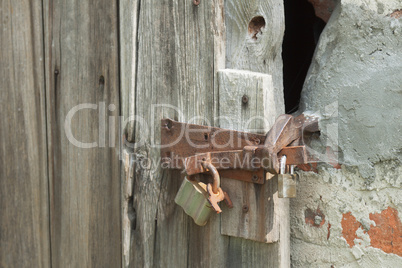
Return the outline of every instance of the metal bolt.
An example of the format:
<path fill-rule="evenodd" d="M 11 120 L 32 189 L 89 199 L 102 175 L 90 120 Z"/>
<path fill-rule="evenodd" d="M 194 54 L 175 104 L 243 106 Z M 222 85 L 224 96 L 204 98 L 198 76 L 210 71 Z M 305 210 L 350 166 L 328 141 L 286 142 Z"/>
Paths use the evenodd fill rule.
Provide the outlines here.
<path fill-rule="evenodd" d="M 243 104 L 247 104 L 249 100 L 249 97 L 247 95 L 243 95 L 242 100 Z"/>
<path fill-rule="evenodd" d="M 252 177 L 252 181 L 255 182 L 256 182 L 260 179 L 259 178 L 257 175 L 253 175 Z"/>
<path fill-rule="evenodd" d="M 193 4 L 197 6 L 200 4 L 200 0 L 193 0 Z"/>
<path fill-rule="evenodd" d="M 54 72 L 55 75 L 58 75 L 59 74 L 59 70 L 56 69 Z"/>
<path fill-rule="evenodd" d="M 246 205 L 243 205 L 242 209 L 244 213 L 247 213 L 249 209 L 250 208 Z"/>

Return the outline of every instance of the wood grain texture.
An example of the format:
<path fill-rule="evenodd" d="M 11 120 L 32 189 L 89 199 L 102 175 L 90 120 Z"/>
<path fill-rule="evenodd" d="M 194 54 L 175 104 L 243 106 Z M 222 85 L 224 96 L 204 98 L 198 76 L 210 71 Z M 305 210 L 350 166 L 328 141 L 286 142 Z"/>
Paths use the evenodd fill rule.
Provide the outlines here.
<path fill-rule="evenodd" d="M 126 128 L 127 137 L 130 142 L 133 138 L 134 122 L 133 118 L 135 115 L 135 95 L 137 71 L 137 60 L 138 22 L 138 18 L 140 6 L 140 0 L 119 0 L 119 30 L 120 64 L 120 73 L 121 109 L 121 114 L 126 121 L 121 127 Z"/>
<path fill-rule="evenodd" d="M 183 174 L 179 171 L 163 170 L 159 167 L 160 153 L 157 145 L 160 141 L 160 119 L 165 117 L 184 122 L 208 125 L 215 125 L 219 122 L 212 117 L 219 115 L 218 82 L 217 70 L 225 68 L 225 10 L 222 1 L 201 1 L 200 6 L 193 6 L 192 1 L 166 1 L 141 1 L 136 9 L 132 6 L 131 12 L 138 12 L 138 24 L 132 23 L 131 29 L 126 34 L 136 31 L 137 39 L 130 39 L 132 44 L 120 46 L 122 55 L 132 53 L 122 51 L 135 48 L 137 57 L 132 57 L 125 67 L 132 71 L 120 70 L 128 73 L 135 71 L 135 86 L 126 87 L 130 91 L 124 94 L 133 96 L 134 103 L 128 102 L 128 115 L 133 110 L 138 117 L 134 123 L 133 136 L 128 139 L 136 143 L 133 154 L 134 168 L 132 187 L 133 210 L 135 217 L 125 228 L 131 232 L 129 256 L 124 255 L 127 267 L 281 267 L 280 243 L 265 244 L 239 238 L 220 235 L 221 221 L 218 215 L 213 216 L 205 227 L 196 226 L 190 217 L 185 214 L 181 208 L 174 203 L 174 199 L 183 179 Z M 126 173 L 122 175 L 129 189 L 130 182 Z M 133 13 L 125 12 L 126 16 L 135 17 Z M 126 40 L 127 36 L 120 36 L 121 40 Z M 127 22 L 127 17 L 119 20 Z M 143 165 L 151 162 L 151 166 Z"/>
<path fill-rule="evenodd" d="M 47 115 L 50 189 L 51 239 L 52 263 L 53 267 L 119 267 L 121 263 L 120 192 L 120 166 L 117 139 L 119 130 L 108 118 L 119 116 L 119 94 L 118 25 L 116 1 L 103 0 L 99 1 L 80 1 L 44 0 L 44 20 L 46 64 Z M 88 105 L 74 114 L 71 120 L 71 127 L 65 126 L 67 117 L 75 106 L 86 103 Z M 95 143 L 93 148 L 83 148 L 74 144 L 68 133 L 69 128 L 75 140 L 85 143 Z"/>
<path fill-rule="evenodd" d="M 119 3 L 119 35 L 120 61 L 120 69 L 121 115 L 125 121 L 120 126 L 122 133 L 126 133 L 126 140 L 131 143 L 134 138 L 135 99 L 136 89 L 137 60 L 138 20 L 140 1 L 126 0 L 121 0 Z M 128 267 L 130 262 L 130 252 L 133 235 L 133 229 L 135 228 L 136 214 L 133 207 L 133 172 L 135 168 L 133 164 L 134 162 L 133 148 L 131 148 L 130 143 L 126 143 L 123 149 L 122 159 L 124 164 L 124 169 L 122 169 L 121 181 L 122 231 L 122 261 L 123 267 Z"/>
<path fill-rule="evenodd" d="M 42 16 L 41 1 L 0 1 L 0 8 L 1 25 L 0 32 L 0 116 L 0 242 L 0 267 L 50 267 L 49 207 L 48 198 L 48 188 L 46 138 L 45 95 L 45 87 L 42 32 Z"/>
<path fill-rule="evenodd" d="M 250 262 L 267 267 L 290 267 L 289 205 L 288 200 L 278 198 L 277 191 L 277 181 L 273 179 L 271 174 L 267 173 L 267 180 L 264 185 L 258 185 L 222 178 L 222 187 L 230 196 L 234 206 L 231 210 L 223 206 L 223 211 L 221 215 L 221 234 L 229 235 L 228 258 L 230 265 L 237 266 L 246 266 Z M 218 126 L 259 133 L 265 133 L 272 125 L 276 117 L 275 100 L 275 94 L 270 75 L 252 72 L 226 69 L 218 71 L 219 114 L 221 118 L 227 117 L 231 121 L 221 120 Z M 249 97 L 247 104 L 242 103 L 242 98 L 245 94 Z M 247 205 L 247 211 L 242 210 Z"/>
<path fill-rule="evenodd" d="M 161 170 L 157 164 L 160 158 L 159 148 L 152 146 L 160 142 L 160 118 L 167 117 L 182 121 L 205 124 L 210 122 L 215 112 L 214 89 L 214 71 L 225 66 L 215 66 L 219 63 L 224 64 L 223 27 L 223 14 L 223 1 L 205 1 L 197 7 L 190 1 L 141 1 L 139 11 L 136 77 L 135 98 L 135 107 L 136 115 L 141 116 L 146 124 L 136 120 L 133 140 L 137 143 L 134 153 L 137 163 L 134 175 L 133 207 L 137 216 L 131 244 L 130 259 L 130 267 L 180 267 L 210 265 L 226 262 L 220 255 L 210 253 L 224 251 L 225 241 L 219 234 L 219 218 L 215 216 L 213 221 L 203 228 L 196 226 L 183 210 L 174 203 L 174 199 L 183 178 L 180 172 Z M 155 166 L 147 168 L 137 164 L 144 159 L 150 159 Z M 180 111 L 167 107 L 156 107 L 157 103 L 175 106 Z M 195 116 L 203 116 L 203 118 L 192 118 Z"/>
<path fill-rule="evenodd" d="M 219 116 L 228 118 L 219 122 L 219 127 L 232 129 L 254 133 L 265 133 L 269 130 L 277 116 L 275 106 L 275 99 L 271 75 L 266 74 L 244 71 L 226 69 L 218 72 L 219 90 Z M 229 195 L 233 203 L 233 209 L 226 209 L 221 216 L 221 234 L 248 239 L 261 242 L 271 243 L 279 241 L 280 221 L 278 210 L 281 206 L 278 206 L 279 200 L 277 194 L 277 185 L 268 172 L 266 181 L 264 185 L 258 185 L 225 178 L 222 179 L 222 187 Z M 242 99 L 243 95 L 248 97 L 247 103 L 243 103 Z"/>
<path fill-rule="evenodd" d="M 225 21 L 227 30 L 226 61 L 226 68 L 245 70 L 268 74 L 272 76 L 275 110 L 265 111 L 267 115 L 279 115 L 284 113 L 283 83 L 281 49 L 284 32 L 284 11 L 283 2 L 278 0 L 254 0 L 250 1 L 232 0 L 225 0 L 225 13 L 226 17 Z M 270 244 L 265 247 L 260 244 L 248 240 L 240 239 L 241 246 L 250 248 L 257 247 L 260 249 L 252 251 L 271 257 L 266 259 L 266 267 L 290 267 L 290 242 L 289 213 L 289 202 L 285 199 L 278 199 L 276 194 L 277 182 L 273 180 L 267 182 L 271 184 L 268 191 L 264 191 L 269 195 L 274 193 L 274 222 L 279 222 L 279 241 L 275 243 Z M 241 220 L 231 227 L 233 233 L 236 229 L 239 236 L 242 233 L 249 237 L 250 234 L 242 223 L 245 221 Z M 265 25 L 261 24 L 261 19 L 256 25 L 249 24 L 252 20 L 259 17 L 263 17 Z M 249 197 L 242 194 L 249 202 Z M 234 248 L 229 248 L 230 252 Z M 255 31 L 256 28 L 260 30 Z M 274 119 L 270 117 L 269 120 Z"/>
<path fill-rule="evenodd" d="M 252 0 L 248 1 L 236 0 L 225 0 L 225 7 L 227 35 L 226 58 L 226 68 L 253 71 L 272 75 L 273 82 L 275 93 L 276 113 L 280 114 L 284 113 L 283 83 L 282 68 L 282 43 L 285 25 L 284 22 L 284 12 L 283 1 L 275 0 Z M 265 21 L 265 26 L 260 29 L 261 30 L 254 39 L 255 31 L 249 31 L 250 20 L 261 15 Z"/>

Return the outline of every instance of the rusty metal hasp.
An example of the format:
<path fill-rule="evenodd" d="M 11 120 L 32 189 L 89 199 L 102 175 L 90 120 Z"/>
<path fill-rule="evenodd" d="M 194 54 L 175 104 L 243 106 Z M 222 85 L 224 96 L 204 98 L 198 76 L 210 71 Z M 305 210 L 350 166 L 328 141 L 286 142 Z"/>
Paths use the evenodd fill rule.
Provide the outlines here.
<path fill-rule="evenodd" d="M 278 117 L 270 131 L 265 135 L 237 131 L 199 125 L 182 123 L 167 119 L 161 119 L 161 150 L 162 166 L 166 168 L 185 169 L 187 175 L 191 175 L 208 172 L 203 166 L 201 161 L 210 161 L 219 171 L 222 177 L 263 184 L 265 171 L 275 174 L 279 173 L 279 157 L 287 155 L 286 165 L 297 165 L 306 164 L 311 161 L 302 138 L 304 132 L 318 132 L 318 117 L 310 117 L 303 114 L 296 117 L 285 114 Z"/>
<path fill-rule="evenodd" d="M 206 187 L 204 195 L 208 200 L 213 210 L 220 213 L 219 202 L 224 200 L 231 206 L 230 198 L 219 186 L 220 176 L 227 178 L 260 184 L 264 184 L 266 171 L 275 174 L 281 173 L 279 159 L 287 159 L 282 164 L 290 167 L 310 163 L 310 158 L 303 141 L 303 133 L 308 132 L 318 132 L 318 117 L 302 115 L 295 117 L 285 114 L 278 117 L 273 126 L 266 135 L 243 132 L 199 125 L 182 123 L 167 119 L 162 119 L 161 126 L 161 150 L 162 168 L 184 169 L 188 177 L 188 181 L 192 182 L 196 188 L 202 185 L 199 179 L 201 174 L 211 174 L 214 182 Z M 194 211 L 192 217 L 196 220 L 199 211 Z M 205 210 L 204 206 L 199 205 L 190 207 L 201 207 Z M 294 195 L 283 195 L 288 198 Z M 179 191 L 178 196 L 184 194 Z"/>

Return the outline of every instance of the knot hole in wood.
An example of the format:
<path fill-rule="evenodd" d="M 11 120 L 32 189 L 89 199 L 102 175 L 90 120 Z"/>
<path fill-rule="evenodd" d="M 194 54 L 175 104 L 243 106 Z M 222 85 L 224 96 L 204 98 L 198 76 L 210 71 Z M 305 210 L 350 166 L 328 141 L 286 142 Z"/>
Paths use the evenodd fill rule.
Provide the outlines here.
<path fill-rule="evenodd" d="M 248 31 L 251 36 L 252 39 L 257 40 L 257 35 L 262 32 L 262 30 L 265 26 L 265 19 L 261 16 L 255 16 L 250 20 L 248 28 Z"/>

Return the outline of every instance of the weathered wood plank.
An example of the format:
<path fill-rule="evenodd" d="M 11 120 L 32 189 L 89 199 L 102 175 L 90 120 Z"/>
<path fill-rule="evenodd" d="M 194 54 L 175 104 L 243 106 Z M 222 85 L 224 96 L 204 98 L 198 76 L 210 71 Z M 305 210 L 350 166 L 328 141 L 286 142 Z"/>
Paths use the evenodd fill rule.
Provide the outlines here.
<path fill-rule="evenodd" d="M 225 21 L 227 30 L 226 68 L 253 71 L 272 75 L 273 82 L 275 93 L 275 101 L 278 114 L 284 113 L 283 83 L 282 68 L 282 59 L 281 55 L 282 49 L 282 43 L 284 32 L 284 12 L 283 1 L 277 0 L 253 0 L 249 1 L 237 0 L 225 0 L 225 11 L 226 17 Z M 264 17 L 264 24 L 260 19 L 252 20 L 257 17 Z"/>
<path fill-rule="evenodd" d="M 233 70 L 227 69 L 218 72 L 219 84 L 219 115 L 223 118 L 227 117 L 219 122 L 220 127 L 255 133 L 266 133 L 272 125 L 277 116 L 275 106 L 275 99 L 271 75 L 245 71 Z M 279 222 L 280 220 L 275 212 L 279 201 L 276 192 L 277 188 L 273 179 L 267 174 L 268 178 L 264 185 L 257 185 L 239 181 L 227 179 L 222 179 L 222 186 L 229 195 L 233 203 L 233 209 L 225 210 L 221 217 L 222 220 L 221 229 L 222 234 L 232 236 L 239 237 L 256 241 L 270 243 L 278 241 L 279 237 Z M 247 102 L 243 103 L 242 96 L 247 96 Z"/>
<path fill-rule="evenodd" d="M 126 133 L 126 140 L 131 141 L 135 138 L 133 137 L 135 110 L 135 95 L 137 66 L 138 14 L 139 16 L 140 1 L 134 0 L 121 0 L 119 3 L 119 26 L 120 68 L 120 89 L 121 95 L 120 99 L 121 107 L 121 115 L 124 121 L 120 127 L 125 135 Z M 122 159 L 125 167 L 122 171 L 121 182 L 122 230 L 122 261 L 123 267 L 128 267 L 130 262 L 130 252 L 133 235 L 133 228 L 135 228 L 135 212 L 133 206 L 133 171 L 135 167 L 132 165 L 134 158 L 132 154 L 134 149 L 128 146 L 123 149 Z"/>
<path fill-rule="evenodd" d="M 132 94 L 134 103 L 129 103 L 129 115 L 133 110 L 138 117 L 134 124 L 133 137 L 128 138 L 136 143 L 134 151 L 135 166 L 132 197 L 133 201 L 133 211 L 136 216 L 133 224 L 127 221 L 127 225 L 131 224 L 130 248 L 127 265 L 133 267 L 221 267 L 233 266 L 256 267 L 260 266 L 281 267 L 280 243 L 267 244 L 221 235 L 221 221 L 218 215 L 213 216 L 205 227 L 196 226 L 190 217 L 185 214 L 181 208 L 173 202 L 184 175 L 177 171 L 163 170 L 159 167 L 160 151 L 155 145 L 160 142 L 160 119 L 166 117 L 184 122 L 211 125 L 218 124 L 219 119 L 214 122 L 214 116 L 219 115 L 216 70 L 225 68 L 225 34 L 223 1 L 201 1 L 200 6 L 193 6 L 192 1 L 141 1 L 138 10 L 138 26 L 133 22 L 131 28 L 133 34 L 137 26 L 136 39 L 131 39 L 132 45 L 120 46 L 121 50 L 136 48 L 136 58 L 132 57 L 125 66 L 130 70 L 135 70 L 135 87 L 129 86 L 129 92 L 125 95 Z M 149 160 L 152 165 L 147 167 L 141 164 Z M 283 11 L 279 2 L 279 13 Z M 154 106 L 165 103 L 165 107 Z M 121 52 L 127 55 L 132 52 Z M 137 12 L 133 7 L 131 12 Z M 124 175 L 125 180 L 130 184 Z"/>
<path fill-rule="evenodd" d="M 132 140 L 133 136 L 134 120 L 129 120 L 129 118 L 135 116 L 135 95 L 137 67 L 137 44 L 138 38 L 137 34 L 138 30 L 138 19 L 140 4 L 140 0 L 121 0 L 119 3 L 119 29 L 120 63 L 120 80 L 121 102 L 121 114 L 128 124 L 127 126 L 128 140 Z M 127 127 L 124 125 L 120 127 Z"/>
<path fill-rule="evenodd" d="M 284 11 L 283 2 L 278 0 L 255 0 L 251 1 L 231 0 L 225 0 L 225 13 L 226 17 L 225 21 L 227 30 L 226 63 L 226 68 L 245 70 L 269 74 L 272 78 L 274 90 L 275 110 L 271 110 L 266 115 L 278 115 L 284 113 L 283 83 L 281 49 L 284 31 Z M 290 267 L 289 218 L 289 202 L 285 199 L 278 199 L 276 193 L 274 196 L 274 214 L 275 222 L 279 221 L 279 241 L 265 246 L 248 240 L 230 238 L 239 243 L 230 243 L 229 252 L 237 251 L 239 247 L 244 248 L 253 248 L 256 255 L 241 255 L 241 260 L 247 262 L 253 261 L 259 263 L 259 256 L 268 256 L 265 262 L 259 264 L 269 267 Z M 239 230 L 236 232 L 250 235 L 245 232 L 243 221 L 238 221 L 235 225 L 231 226 L 232 230 Z M 267 182 L 271 183 L 269 192 L 275 193 L 277 188 L 275 180 Z M 275 120 L 275 118 L 268 118 Z"/>
<path fill-rule="evenodd" d="M 120 193 L 120 165 L 117 146 L 118 128 L 110 122 L 109 115 L 116 120 L 119 113 L 119 96 L 118 25 L 116 1 L 58 1 L 44 0 L 45 28 L 47 112 L 48 132 L 51 218 L 52 263 L 54 267 L 119 267 L 121 262 Z M 85 148 L 81 145 L 73 144 L 73 138 L 91 147 L 90 143 L 95 143 L 93 148 Z M 89 105 L 73 114 L 69 114 L 73 108 L 79 108 L 80 103 Z M 71 128 L 67 117 L 71 116 Z"/>
<path fill-rule="evenodd" d="M 0 267 L 50 267 L 49 209 L 46 140 L 45 89 L 42 32 L 42 16 L 41 1 L 0 1 L 0 10 L 1 25 L 0 34 L 0 128 Z"/>
<path fill-rule="evenodd" d="M 216 17 L 223 21 L 223 1 L 204 1 L 198 7 L 193 5 L 192 1 L 143 1 L 140 8 L 138 30 L 138 58 L 135 104 L 136 114 L 144 118 L 147 126 L 136 121 L 134 132 L 135 136 L 134 141 L 142 143 L 136 145 L 135 154 L 137 159 L 148 158 L 157 164 L 160 157 L 158 148 L 151 146 L 160 142 L 160 118 L 168 117 L 187 122 L 194 116 L 203 116 L 191 122 L 204 124 L 214 116 L 214 68 L 221 68 L 225 66 L 214 66 L 219 62 L 224 64 L 224 47 L 219 39 L 223 39 L 223 23 L 216 24 Z M 174 198 L 180 186 L 182 178 L 180 172 L 162 171 L 157 165 L 149 169 L 140 167 L 137 163 L 134 179 L 133 205 L 137 216 L 130 255 L 130 266 L 135 267 L 171 266 L 178 267 L 191 266 L 207 262 L 212 263 L 222 257 L 210 253 L 210 249 L 220 252 L 223 240 L 219 234 L 219 218 L 215 216 L 215 224 L 202 228 L 196 226 L 188 216 L 174 202 Z M 153 104 L 168 104 L 177 107 L 180 111 L 165 107 L 152 107 Z M 219 243 L 209 243 L 217 239 Z"/>
<path fill-rule="evenodd" d="M 223 69 L 225 64 L 225 39 L 226 31 L 224 21 L 225 12 L 223 0 L 216 1 L 202 1 L 198 7 L 194 7 L 186 3 L 186 26 L 185 30 L 186 36 L 186 50 L 187 66 L 192 65 L 192 71 L 182 78 L 190 82 L 188 89 L 195 95 L 190 100 L 189 105 L 183 109 L 189 114 L 186 122 L 191 123 L 196 123 L 208 125 L 214 125 L 217 118 L 213 117 L 218 115 L 217 108 L 219 105 L 216 88 L 217 80 L 216 74 L 218 69 Z M 229 240 L 220 235 L 220 219 L 219 215 L 213 215 L 210 219 L 206 226 L 202 227 L 196 225 L 191 218 L 185 215 L 188 221 L 188 244 L 187 267 L 224 267 L 227 260 L 227 249 Z M 196 106 L 201 107 L 212 107 L 212 113 L 208 114 L 192 109 Z M 205 122 L 192 120 L 190 116 L 202 116 Z M 200 62 L 204 68 L 199 68 Z"/>

